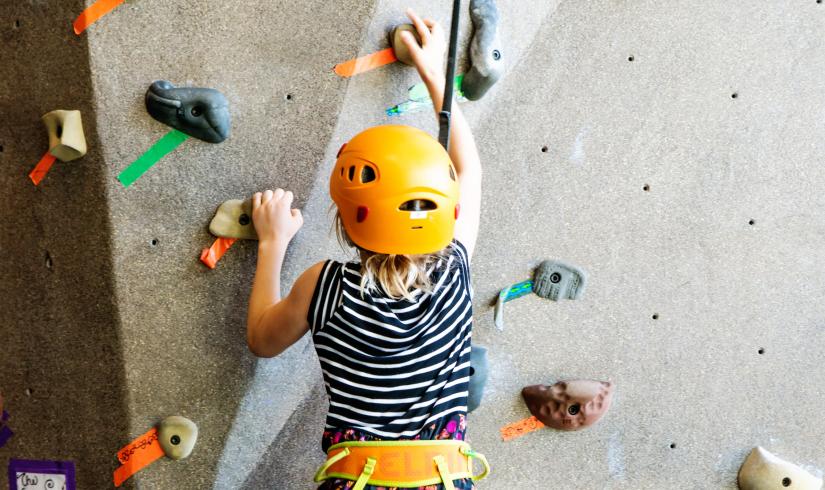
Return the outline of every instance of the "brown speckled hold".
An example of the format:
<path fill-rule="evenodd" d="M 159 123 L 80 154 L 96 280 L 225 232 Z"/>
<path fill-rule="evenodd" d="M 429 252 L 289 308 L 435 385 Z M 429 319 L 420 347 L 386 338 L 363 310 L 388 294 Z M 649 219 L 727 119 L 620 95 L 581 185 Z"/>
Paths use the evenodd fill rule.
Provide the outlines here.
<path fill-rule="evenodd" d="M 198 429 L 195 423 L 185 417 L 179 416 L 170 416 L 163 420 L 159 426 L 159 442 L 166 456 L 174 460 L 180 460 L 189 456 L 194 448 L 198 435 Z"/>
<path fill-rule="evenodd" d="M 594 424 L 604 415 L 610 407 L 614 390 L 614 383 L 589 380 L 572 380 L 570 381 L 560 381 L 551 386 L 541 385 L 534 385 L 523 388 L 522 395 L 531 413 L 546 426 L 561 430 L 578 430 Z"/>

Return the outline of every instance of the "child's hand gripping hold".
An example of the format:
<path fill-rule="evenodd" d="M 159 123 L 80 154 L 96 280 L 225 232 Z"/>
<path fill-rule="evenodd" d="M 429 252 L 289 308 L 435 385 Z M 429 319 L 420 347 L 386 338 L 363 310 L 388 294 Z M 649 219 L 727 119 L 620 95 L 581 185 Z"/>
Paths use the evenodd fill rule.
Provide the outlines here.
<path fill-rule="evenodd" d="M 278 188 L 274 191 L 268 189 L 262 193 L 255 193 L 252 200 L 253 208 L 253 223 L 261 243 L 277 243 L 284 246 L 288 244 L 304 223 L 300 209 L 291 209 L 294 197 L 292 192 Z"/>
<path fill-rule="evenodd" d="M 438 82 L 444 79 L 443 63 L 446 50 L 446 43 L 444 31 L 438 23 L 429 18 L 421 19 L 412 9 L 408 9 L 407 14 L 416 28 L 421 39 L 421 46 L 410 32 L 401 33 L 402 40 L 408 49 L 415 65 L 421 77 L 425 82 L 430 81 Z"/>

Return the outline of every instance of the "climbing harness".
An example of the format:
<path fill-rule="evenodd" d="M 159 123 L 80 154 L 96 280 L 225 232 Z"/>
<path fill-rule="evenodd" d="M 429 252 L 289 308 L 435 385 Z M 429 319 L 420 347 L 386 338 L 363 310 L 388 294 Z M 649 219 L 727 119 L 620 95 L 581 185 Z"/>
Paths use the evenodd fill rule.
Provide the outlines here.
<path fill-rule="evenodd" d="M 411 488 L 442 483 L 446 490 L 454 490 L 453 480 L 468 478 L 478 481 L 486 477 L 490 470 L 488 462 L 483 455 L 472 450 L 467 442 L 456 440 L 403 440 L 401 441 L 348 441 L 331 446 L 328 451 L 328 458 L 315 475 L 314 482 L 320 482 L 330 478 L 341 478 L 355 481 L 352 490 L 362 490 L 367 484 L 403 488 Z M 479 475 L 473 475 L 472 460 L 479 459 L 485 470 Z"/>

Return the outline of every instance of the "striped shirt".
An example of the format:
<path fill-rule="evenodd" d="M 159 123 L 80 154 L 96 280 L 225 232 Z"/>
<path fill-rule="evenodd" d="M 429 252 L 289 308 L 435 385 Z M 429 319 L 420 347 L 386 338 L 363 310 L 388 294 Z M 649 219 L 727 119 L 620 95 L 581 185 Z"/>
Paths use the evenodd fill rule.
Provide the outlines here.
<path fill-rule="evenodd" d="M 316 351 L 319 358 L 330 403 L 326 423 L 326 429 L 353 429 L 380 439 L 412 439 L 429 424 L 467 413 L 472 323 L 472 293 L 466 248 L 454 240 L 449 255 L 430 269 L 430 274 L 434 287 L 432 292 L 413 291 L 414 301 L 389 299 L 383 290 L 360 292 L 360 262 L 342 263 L 327 261 L 323 266 L 309 309 L 308 318 Z"/>

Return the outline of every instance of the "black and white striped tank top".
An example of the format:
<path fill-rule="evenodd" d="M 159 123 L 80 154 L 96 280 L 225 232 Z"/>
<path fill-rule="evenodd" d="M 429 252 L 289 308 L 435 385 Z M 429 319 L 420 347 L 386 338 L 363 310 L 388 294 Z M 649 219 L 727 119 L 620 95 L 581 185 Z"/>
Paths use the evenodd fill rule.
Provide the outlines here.
<path fill-rule="evenodd" d="M 467 412 L 472 323 L 472 293 L 466 248 L 454 240 L 447 258 L 434 266 L 430 272 L 434 287 L 431 293 L 414 291 L 414 301 L 389 299 L 382 291 L 365 291 L 362 298 L 360 263 L 325 262 L 308 311 L 308 318 L 330 402 L 326 423 L 327 429 L 353 429 L 380 439 L 412 439 L 429 424 Z"/>

